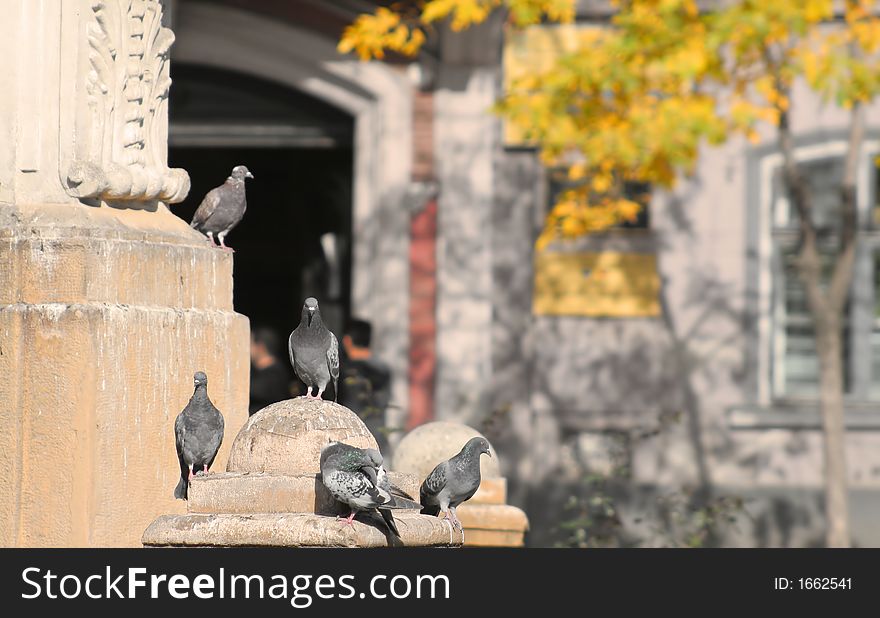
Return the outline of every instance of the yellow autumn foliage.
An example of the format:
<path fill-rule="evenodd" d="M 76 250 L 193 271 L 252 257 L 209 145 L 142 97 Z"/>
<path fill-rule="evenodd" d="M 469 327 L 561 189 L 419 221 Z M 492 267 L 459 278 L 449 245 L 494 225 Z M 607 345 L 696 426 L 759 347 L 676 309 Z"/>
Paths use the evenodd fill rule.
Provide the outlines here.
<path fill-rule="evenodd" d="M 667 188 L 694 169 L 702 146 L 721 143 L 736 132 L 757 143 L 761 124 L 775 125 L 793 103 L 789 94 L 795 78 L 803 78 L 811 88 L 842 107 L 873 99 L 880 90 L 880 22 L 876 0 L 731 0 L 702 13 L 696 0 L 612 0 L 617 11 L 606 26 L 570 25 L 575 16 L 575 0 L 423 0 L 415 11 L 405 12 L 382 8 L 360 17 L 346 29 L 338 46 L 342 53 L 354 52 L 363 59 L 381 59 L 385 50 L 415 56 L 431 31 L 444 21 L 455 31 L 481 23 L 496 9 L 508 11 L 505 91 L 494 110 L 505 118 L 508 138 L 537 147 L 543 162 L 553 168 L 567 168 L 567 179 L 578 186 L 562 194 L 550 213 L 537 245 L 540 249 L 558 238 L 574 238 L 636 219 L 640 204 L 627 198 L 623 186 L 634 181 Z M 557 50 L 530 58 L 527 54 L 534 49 Z M 564 24 L 550 29 L 534 25 L 548 22 Z"/>

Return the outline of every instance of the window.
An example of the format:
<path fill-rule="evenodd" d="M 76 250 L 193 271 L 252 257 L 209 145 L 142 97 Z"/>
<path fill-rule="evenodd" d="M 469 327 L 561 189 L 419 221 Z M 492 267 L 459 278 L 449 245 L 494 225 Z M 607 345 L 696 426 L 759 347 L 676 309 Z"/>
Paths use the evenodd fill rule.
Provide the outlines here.
<path fill-rule="evenodd" d="M 623 193 L 626 198 L 640 204 L 641 207 L 635 221 L 624 221 L 616 225 L 612 229 L 649 229 L 649 208 L 651 193 L 651 183 L 639 182 L 626 182 Z M 574 188 L 585 181 L 573 181 L 568 178 L 567 168 L 553 168 L 548 171 L 548 196 L 549 200 L 548 208 L 552 208 L 557 202 L 564 191 Z"/>
<path fill-rule="evenodd" d="M 796 398 L 815 398 L 819 390 L 819 364 L 813 328 L 807 306 L 805 292 L 794 266 L 798 237 L 798 215 L 787 196 L 779 167 L 775 166 L 771 179 L 772 295 L 772 327 L 771 348 L 772 394 L 775 399 Z M 860 216 L 859 245 L 853 283 L 842 326 L 842 345 L 845 391 L 850 400 L 880 400 L 880 270 L 880 230 L 863 211 Z M 840 203 L 839 189 L 843 171 L 843 152 L 838 156 L 836 151 L 833 156 L 820 156 L 799 161 L 813 191 L 813 214 L 819 235 L 819 248 L 824 260 L 824 275 L 827 283 L 836 253 Z M 873 199 L 880 192 L 868 189 L 868 183 L 860 183 L 860 205 L 867 205 L 868 192 Z M 864 166 L 875 183 L 879 177 L 875 165 Z M 874 161 L 872 156 L 864 158 L 866 163 Z"/>

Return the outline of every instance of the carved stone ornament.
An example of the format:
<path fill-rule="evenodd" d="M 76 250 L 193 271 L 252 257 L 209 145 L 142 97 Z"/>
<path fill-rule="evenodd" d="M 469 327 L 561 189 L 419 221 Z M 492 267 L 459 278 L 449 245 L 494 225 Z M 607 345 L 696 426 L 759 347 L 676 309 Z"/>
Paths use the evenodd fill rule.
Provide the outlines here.
<path fill-rule="evenodd" d="M 167 108 L 171 80 L 169 74 L 169 51 L 174 39 L 172 31 L 162 25 L 162 3 L 158 0 L 65 0 L 62 6 L 62 37 L 75 38 L 65 49 L 76 50 L 74 58 L 62 58 L 60 175 L 67 194 L 79 198 L 98 198 L 108 200 L 160 200 L 170 203 L 182 202 L 190 189 L 190 181 L 186 170 L 167 168 Z"/>

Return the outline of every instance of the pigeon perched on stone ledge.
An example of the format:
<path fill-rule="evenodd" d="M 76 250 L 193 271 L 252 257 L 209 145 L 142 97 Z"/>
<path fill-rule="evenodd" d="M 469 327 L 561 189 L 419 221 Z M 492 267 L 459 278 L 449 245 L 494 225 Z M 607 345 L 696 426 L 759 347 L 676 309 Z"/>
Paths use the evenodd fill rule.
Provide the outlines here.
<path fill-rule="evenodd" d="M 480 466 L 480 456 L 484 453 L 491 457 L 489 442 L 484 438 L 474 437 L 469 440 L 458 454 L 451 458 L 438 464 L 422 483 L 420 490 L 420 501 L 423 506 L 422 514 L 437 515 L 441 511 L 447 514 L 452 524 L 461 531 L 462 526 L 456 515 L 456 507 L 468 500 L 477 492 L 481 481 Z"/>
<path fill-rule="evenodd" d="M 242 219 L 246 210 L 245 178 L 254 178 L 246 166 L 240 165 L 234 167 L 230 175 L 223 184 L 213 189 L 206 194 L 194 215 L 190 225 L 194 229 L 206 235 L 213 246 L 217 246 L 215 239 L 215 235 L 224 250 L 233 250 L 225 245 L 225 237 Z"/>
<path fill-rule="evenodd" d="M 199 371 L 194 374 L 194 393 L 184 409 L 176 418 L 175 429 L 176 448 L 180 466 L 181 477 L 174 491 L 175 498 L 187 500 L 189 481 L 194 477 L 194 468 L 197 473 L 207 473 L 215 458 L 222 442 L 224 433 L 224 420 L 222 415 L 209 399 L 207 392 L 207 378 L 204 372 Z"/>
<path fill-rule="evenodd" d="M 309 296 L 305 301 L 302 310 L 300 323 L 292 332 L 289 338 L 289 354 L 291 363 L 297 375 L 307 387 L 306 397 L 312 398 L 312 389 L 316 390 L 319 399 L 332 379 L 334 390 L 334 401 L 338 400 L 339 354 L 337 337 L 324 325 L 317 300 Z"/>
<path fill-rule="evenodd" d="M 338 442 L 331 442 L 322 449 L 320 463 L 322 482 L 334 497 L 351 508 L 351 514 L 342 521 L 351 526 L 357 513 L 377 509 L 391 532 L 399 539 L 399 532 L 390 509 L 401 503 L 389 492 L 390 484 L 387 479 L 387 474 L 382 466 L 383 458 L 376 449 L 362 449 Z M 379 483 L 380 470 L 385 480 Z"/>

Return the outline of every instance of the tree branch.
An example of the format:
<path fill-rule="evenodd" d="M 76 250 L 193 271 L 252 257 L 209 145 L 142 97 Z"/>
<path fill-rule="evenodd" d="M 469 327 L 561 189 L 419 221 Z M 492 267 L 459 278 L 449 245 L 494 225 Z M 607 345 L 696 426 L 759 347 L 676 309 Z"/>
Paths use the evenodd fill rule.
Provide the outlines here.
<path fill-rule="evenodd" d="M 789 111 L 780 109 L 778 135 L 780 148 L 783 158 L 783 176 L 789 196 L 794 205 L 799 217 L 800 243 L 797 261 L 811 311 L 815 318 L 825 314 L 826 304 L 821 288 L 821 263 L 817 245 L 817 235 L 812 215 L 812 194 L 805 178 L 795 158 L 793 139 L 790 124 Z M 789 91 L 780 89 L 785 97 L 789 98 Z"/>
<path fill-rule="evenodd" d="M 840 249 L 830 281 L 828 299 L 834 311 L 842 310 L 848 297 L 854 265 L 858 224 L 857 201 L 857 177 L 862 143 L 865 131 L 865 114 L 864 105 L 858 101 L 854 103 L 851 115 L 847 151 L 840 191 L 841 199 L 841 216 Z"/>

